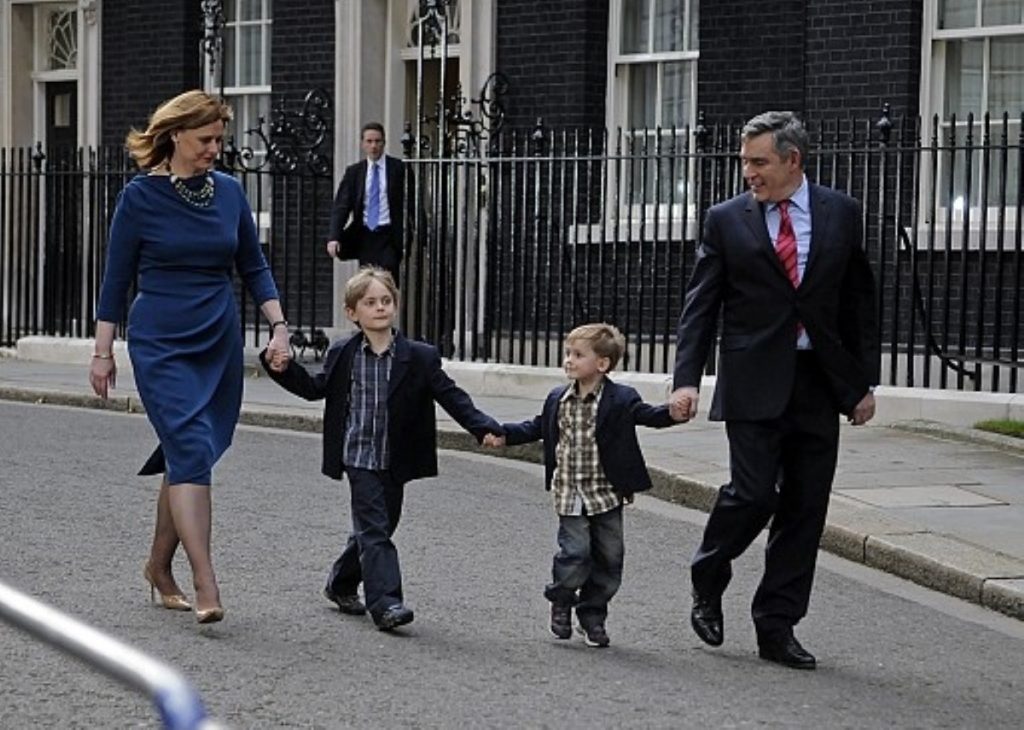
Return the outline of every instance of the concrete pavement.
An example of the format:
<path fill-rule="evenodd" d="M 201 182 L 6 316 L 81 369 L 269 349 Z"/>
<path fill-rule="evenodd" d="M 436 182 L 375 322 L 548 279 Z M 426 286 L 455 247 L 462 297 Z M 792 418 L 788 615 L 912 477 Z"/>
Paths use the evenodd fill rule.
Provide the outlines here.
<path fill-rule="evenodd" d="M 969 427 L 981 418 L 1024 418 L 1024 396 L 880 387 L 876 394 L 879 405 L 877 419 L 865 427 L 842 426 L 839 463 L 822 547 L 828 551 L 1024 620 L 1024 444 L 1017 440 L 989 435 Z M 44 402 L 129 411 L 142 411 L 129 369 L 122 367 L 115 396 L 105 403 L 92 396 L 86 379 L 89 342 L 30 337 L 0 358 L 0 399 Z M 705 420 L 712 382 L 702 389 L 701 415 L 693 422 L 662 431 L 640 429 L 641 443 L 655 481 L 654 496 L 706 511 L 720 485 L 728 480 L 728 452 L 723 426 Z M 479 406 L 500 420 L 519 420 L 537 415 L 548 389 L 564 379 L 558 369 L 450 362 L 445 369 L 472 394 Z M 307 430 L 318 429 L 323 404 L 301 402 L 259 374 L 250 351 L 242 420 L 252 424 Z M 667 376 L 621 373 L 616 379 L 633 384 L 651 402 L 663 402 L 668 387 Z M 475 451 L 475 442 L 439 409 L 442 446 Z M 539 448 L 521 447 L 505 450 L 510 457 L 538 460 Z"/>

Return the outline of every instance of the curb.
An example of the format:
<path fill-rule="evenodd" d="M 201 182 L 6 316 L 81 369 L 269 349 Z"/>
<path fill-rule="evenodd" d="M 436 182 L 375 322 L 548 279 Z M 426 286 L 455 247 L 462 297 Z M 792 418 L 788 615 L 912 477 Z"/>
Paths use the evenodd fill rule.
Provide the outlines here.
<path fill-rule="evenodd" d="M 1002 451 L 1024 456 L 1024 439 L 986 431 L 975 428 L 959 427 L 937 422 L 925 420 L 912 420 L 892 423 L 887 427 L 897 430 L 935 438 L 955 441 L 985 446 Z"/>
<path fill-rule="evenodd" d="M 852 505 L 833 495 L 820 547 L 835 555 L 909 580 L 931 589 L 963 599 L 1024 621 L 1024 562 L 950 537 L 922 530 L 870 508 Z M 649 467 L 653 483 L 650 496 L 708 513 L 716 498 L 718 487 L 654 467 Z M 131 413 L 144 413 L 143 405 L 134 397 L 124 397 L 105 401 L 96 396 L 5 387 L 0 387 L 0 400 L 58 405 Z M 278 413 L 248 409 L 244 405 L 238 422 L 246 425 L 318 433 L 323 425 L 320 415 Z M 438 447 L 497 456 L 494 451 L 479 446 L 470 434 L 438 425 Z M 892 426 L 897 429 L 943 438 L 962 438 L 961 430 L 923 421 L 913 421 Z M 543 458 L 540 443 L 506 448 L 499 457 L 541 463 Z M 1006 448 L 1002 437 L 994 439 L 966 434 L 971 442 Z M 1024 454 L 1024 447 L 1011 443 L 1014 451 Z"/>

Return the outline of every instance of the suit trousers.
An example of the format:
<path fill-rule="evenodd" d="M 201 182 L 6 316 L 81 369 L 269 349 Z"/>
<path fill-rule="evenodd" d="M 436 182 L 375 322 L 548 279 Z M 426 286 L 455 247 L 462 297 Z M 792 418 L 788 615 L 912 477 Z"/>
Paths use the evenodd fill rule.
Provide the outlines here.
<path fill-rule="evenodd" d="M 595 515 L 559 516 L 558 544 L 560 549 L 553 559 L 552 582 L 546 586 L 545 595 L 551 602 L 560 605 L 575 605 L 579 623 L 585 627 L 604 624 L 607 616 L 608 604 L 621 585 L 624 557 L 622 506 Z"/>
<path fill-rule="evenodd" d="M 392 243 L 392 231 L 391 226 L 384 226 L 372 231 L 361 224 L 355 234 L 359 237 L 359 266 L 373 265 L 385 269 L 391 273 L 396 285 L 400 287 L 399 271 L 401 258 L 399 249 Z"/>
<path fill-rule="evenodd" d="M 401 574 L 397 550 L 391 539 L 398 525 L 401 516 L 404 493 L 404 485 L 394 481 L 389 472 L 346 467 L 351 493 L 351 510 L 353 529 L 341 554 L 333 564 L 327 584 L 328 589 L 337 595 L 354 595 L 360 582 L 364 584 L 365 603 L 372 616 L 377 617 L 388 608 L 403 601 Z"/>
<path fill-rule="evenodd" d="M 731 561 L 742 553 L 770 521 L 764 572 L 752 603 L 753 620 L 760 636 L 790 630 L 806 615 L 816 562 L 817 552 L 824 525 L 837 458 L 839 429 L 839 415 L 823 372 L 812 351 L 798 351 L 795 384 L 784 413 L 777 419 L 758 421 L 729 420 L 726 425 L 730 449 L 731 482 L 722 487 L 706 524 L 703 540 L 691 564 L 692 587 L 703 597 L 720 597 L 732 577 Z"/>

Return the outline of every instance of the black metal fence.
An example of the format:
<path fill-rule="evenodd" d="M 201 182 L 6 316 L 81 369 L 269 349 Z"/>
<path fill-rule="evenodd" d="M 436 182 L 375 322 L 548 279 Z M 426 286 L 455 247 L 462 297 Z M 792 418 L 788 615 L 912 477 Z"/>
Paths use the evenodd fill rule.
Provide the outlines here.
<path fill-rule="evenodd" d="M 478 145 L 452 144 L 445 156 L 409 156 L 416 184 L 418 218 L 410 228 L 404 327 L 415 335 L 439 343 L 451 357 L 550 366 L 560 364 L 563 334 L 579 323 L 597 320 L 614 322 L 628 335 L 627 370 L 669 373 L 674 356 L 675 329 L 704 214 L 709 205 L 743 191 L 738 127 L 620 130 L 612 134 L 546 130 L 539 121 L 535 130 L 502 133 Z M 848 192 L 862 202 L 865 245 L 877 279 L 884 382 L 897 385 L 1017 392 L 1023 342 L 1022 259 L 1023 118 L 939 121 L 893 120 L 887 114 L 864 123 L 834 121 L 812 126 L 813 144 L 806 171 L 810 180 Z"/>
<path fill-rule="evenodd" d="M 744 189 L 738 158 L 738 127 L 587 132 L 546 130 L 540 123 L 534 130 L 504 132 L 471 145 L 457 139 L 440 155 L 422 156 L 416 140 L 406 138 L 412 217 L 407 223 L 402 326 L 411 336 L 436 342 L 451 358 L 557 366 L 564 334 L 578 323 L 603 319 L 620 325 L 630 342 L 624 369 L 668 373 L 674 354 L 674 332 L 706 207 Z M 895 385 L 1017 391 L 1024 334 L 1022 230 L 1024 178 L 1024 118 L 892 121 L 886 114 L 878 122 L 813 124 L 814 143 L 807 169 L 809 179 L 849 192 L 862 202 L 866 247 L 877 277 L 885 382 Z M 120 150 L 0 150 L 0 344 L 10 345 L 26 334 L 90 336 L 110 216 L 119 190 L 132 173 Z M 333 263 L 322 253 L 333 190 L 329 161 L 321 155 L 288 156 L 268 138 L 264 153 L 236 149 L 224 159 L 249 191 L 263 242 L 299 342 L 316 340 L 334 322 Z M 258 311 L 239 292 L 244 324 L 254 345 L 260 339 Z M 324 125 L 292 130 L 311 151 L 324 140 Z"/>

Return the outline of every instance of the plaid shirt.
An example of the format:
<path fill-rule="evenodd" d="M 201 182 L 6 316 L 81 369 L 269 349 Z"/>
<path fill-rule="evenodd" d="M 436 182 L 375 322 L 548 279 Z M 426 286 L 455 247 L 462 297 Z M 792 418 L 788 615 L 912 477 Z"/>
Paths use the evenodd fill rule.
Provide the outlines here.
<path fill-rule="evenodd" d="M 578 383 L 568 388 L 560 399 L 557 418 L 559 434 L 556 450 L 556 464 L 552 480 L 552 490 L 557 514 L 566 516 L 583 514 L 594 515 L 609 511 L 621 505 L 623 501 L 613 490 L 601 467 L 596 437 L 596 426 L 598 407 L 603 389 L 603 380 L 593 392 L 581 398 L 578 393 Z"/>
<path fill-rule="evenodd" d="M 368 339 L 364 338 L 362 344 L 356 350 L 353 361 L 351 375 L 349 409 L 343 444 L 343 461 L 346 466 L 375 470 L 385 470 L 389 467 L 388 420 L 387 404 L 388 386 L 395 349 L 394 339 L 386 350 L 378 355 L 373 351 Z"/>

